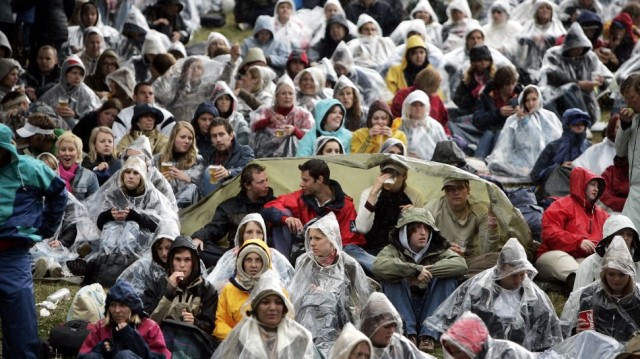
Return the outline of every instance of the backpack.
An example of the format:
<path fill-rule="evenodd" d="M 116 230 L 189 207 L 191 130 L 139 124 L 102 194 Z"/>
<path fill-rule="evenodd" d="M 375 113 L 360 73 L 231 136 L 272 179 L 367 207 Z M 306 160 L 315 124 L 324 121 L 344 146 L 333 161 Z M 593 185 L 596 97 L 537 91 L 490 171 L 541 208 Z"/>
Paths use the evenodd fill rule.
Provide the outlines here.
<path fill-rule="evenodd" d="M 87 328 L 89 322 L 84 320 L 72 320 L 64 323 L 51 329 L 49 337 L 49 344 L 56 355 L 76 357 L 77 356 L 82 344 L 90 332 Z"/>
<path fill-rule="evenodd" d="M 104 318 L 106 295 L 103 288 L 100 284 L 96 283 L 95 284 L 84 286 L 75 294 L 67 314 L 67 321 L 81 320 L 91 322 L 96 322 L 99 320 Z"/>

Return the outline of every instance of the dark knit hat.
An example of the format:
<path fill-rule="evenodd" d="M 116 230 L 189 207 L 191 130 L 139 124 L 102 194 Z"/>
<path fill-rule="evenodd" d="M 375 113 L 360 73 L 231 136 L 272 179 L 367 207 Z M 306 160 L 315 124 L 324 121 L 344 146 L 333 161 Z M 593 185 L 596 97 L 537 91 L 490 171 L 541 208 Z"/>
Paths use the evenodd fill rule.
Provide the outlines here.
<path fill-rule="evenodd" d="M 486 60 L 493 61 L 491 53 L 489 49 L 486 45 L 479 45 L 472 47 L 469 51 L 469 55 L 470 61 L 477 61 Z"/>

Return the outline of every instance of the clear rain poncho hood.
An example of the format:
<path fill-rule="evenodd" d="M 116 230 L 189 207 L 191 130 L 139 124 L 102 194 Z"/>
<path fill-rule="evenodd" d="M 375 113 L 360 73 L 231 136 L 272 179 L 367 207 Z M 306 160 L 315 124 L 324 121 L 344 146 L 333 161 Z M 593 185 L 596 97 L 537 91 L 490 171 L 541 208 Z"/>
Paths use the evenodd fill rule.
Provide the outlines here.
<path fill-rule="evenodd" d="M 234 242 L 234 248 L 225 252 L 219 260 L 216 265 L 207 276 L 206 280 L 214 286 L 219 294 L 225 285 L 229 282 L 229 278 L 233 275 L 236 269 L 236 253 L 240 248 L 242 244 L 242 236 L 239 229 L 235 235 Z M 294 274 L 294 269 L 289 262 L 287 258 L 275 249 L 270 249 L 273 269 L 278 276 L 280 281 L 284 286 L 288 286 Z M 250 221 L 256 222 L 261 226 L 264 236 L 263 241 L 267 242 L 267 230 L 264 220 L 260 214 L 256 213 L 250 213 L 245 216 L 238 225 L 238 229 L 243 228 Z"/>
<path fill-rule="evenodd" d="M 533 283 L 532 278 L 538 273 L 527 259 L 524 249 L 517 239 L 512 238 L 505 245 L 501 251 L 497 265 L 480 273 L 466 281 L 453 292 L 423 324 L 443 334 L 465 311 L 470 311 L 482 318 L 490 333 L 493 338 L 510 340 L 521 345 L 525 348 L 532 351 L 540 351 L 561 342 L 563 338 L 559 321 L 554 308 L 546 293 Z M 513 307 L 513 303 L 505 299 L 504 294 L 508 294 L 509 290 L 502 288 L 499 284 L 500 279 L 525 270 L 527 275 L 519 288 L 515 290 L 520 294 L 519 307 Z"/>
<path fill-rule="evenodd" d="M 442 26 L 439 21 L 438 17 L 428 0 L 420 0 L 415 6 L 411 12 L 410 11 L 409 19 L 404 21 L 399 24 L 389 37 L 398 45 L 403 44 L 409 31 L 410 24 L 412 24 L 414 20 L 420 20 L 424 26 L 424 35 L 427 42 L 439 47 L 442 42 L 441 31 L 442 33 Z M 426 24 L 423 20 L 415 18 L 417 12 L 427 12 L 431 18 L 430 23 Z"/>
<path fill-rule="evenodd" d="M 226 82 L 222 81 L 217 81 L 212 91 L 211 102 L 215 105 L 216 102 L 221 96 L 226 95 L 231 99 L 231 108 L 224 114 L 220 113 L 220 116 L 227 118 L 233 129 L 234 137 L 241 145 L 247 145 L 250 133 L 249 126 L 243 115 L 238 110 L 238 100 L 234 93 Z M 218 110 L 216 106 L 216 110 Z"/>
<path fill-rule="evenodd" d="M 322 68 L 318 66 L 314 66 L 305 69 L 299 72 L 293 79 L 295 85 L 297 101 L 296 102 L 298 106 L 302 106 L 310 112 L 312 112 L 318 102 L 318 101 L 332 97 L 332 90 L 325 88 L 326 76 Z M 302 93 L 301 86 L 302 77 L 306 74 L 310 75 L 313 80 L 315 90 L 313 94 L 308 94 Z"/>
<path fill-rule="evenodd" d="M 218 348 L 212 357 L 214 359 L 225 359 L 229 358 L 248 359 L 276 358 L 283 359 L 314 359 L 316 355 L 311 334 L 309 331 L 292 319 L 295 314 L 293 306 L 287 297 L 276 275 L 271 271 L 267 271 L 261 276 L 251 294 L 250 298 L 244 306 L 246 308 L 254 307 L 261 299 L 269 295 L 278 295 L 284 304 L 286 313 L 279 324 L 275 327 L 277 334 L 270 339 L 275 341 L 267 345 L 265 337 L 266 333 L 259 320 L 253 312 L 237 324 Z"/>
<path fill-rule="evenodd" d="M 295 274 L 288 288 L 293 303 L 296 310 L 296 321 L 312 332 L 316 346 L 326 357 L 330 352 L 332 347 L 340 332 L 346 323 L 351 322 L 358 325 L 359 313 L 373 289 L 362 268 L 354 259 L 342 251 L 342 243 L 339 226 L 336 217 L 332 211 L 308 225 L 305 234 L 305 253 L 297 259 Z M 324 267 L 319 265 L 311 249 L 309 241 L 309 233 L 310 229 L 319 229 L 332 244 L 337 253 L 334 263 Z"/>
<path fill-rule="evenodd" d="M 355 327 L 352 323 L 347 323 L 344 327 L 333 348 L 330 357 L 332 359 L 350 359 L 354 349 L 362 343 L 366 343 L 369 348 L 370 353 L 374 353 L 374 348 L 367 336 L 357 329 Z"/>
<path fill-rule="evenodd" d="M 380 73 L 385 69 L 388 58 L 394 54 L 395 50 L 395 44 L 390 38 L 382 36 L 382 31 L 380 26 L 374 18 L 363 12 L 359 17 L 357 23 L 358 33 L 358 37 L 348 42 L 347 45 L 353 56 L 356 65 L 375 70 Z M 365 24 L 373 23 L 376 29 L 376 33 L 372 35 L 364 35 L 359 32 Z"/>
<path fill-rule="evenodd" d="M 406 134 L 408 153 L 414 153 L 419 159 L 427 160 L 431 159 L 437 143 L 447 139 L 444 129 L 438 121 L 429 116 L 430 108 L 430 101 L 428 95 L 420 90 L 415 90 L 409 94 L 403 103 L 402 108 L 402 123 L 400 130 Z M 413 102 L 421 102 L 425 107 L 424 119 L 412 119 L 410 116 L 410 107 Z"/>
<path fill-rule="evenodd" d="M 510 14 L 511 8 L 509 4 L 506 0 L 497 0 L 489 7 L 489 15 L 495 10 L 505 13 L 505 18 L 504 22 L 500 24 L 496 24 L 492 16 L 488 17 L 488 23 L 482 26 L 485 34 L 485 39 L 484 44 L 497 49 L 507 57 L 512 58 L 516 53 L 518 45 L 515 34 L 520 34 L 522 31 L 522 27 L 519 22 L 510 19 Z"/>
<path fill-rule="evenodd" d="M 538 97 L 537 106 L 522 118 L 515 114 L 508 118 L 497 140 L 493 151 L 486 159 L 489 170 L 494 174 L 498 175 L 528 178 L 530 173 L 540 154 L 549 143 L 561 137 L 562 133 L 562 125 L 555 113 L 542 108 L 543 100 L 541 90 L 536 85 L 527 85 L 518 97 L 518 105 L 524 109 L 525 103 L 524 92 L 530 88 L 535 89 Z"/>

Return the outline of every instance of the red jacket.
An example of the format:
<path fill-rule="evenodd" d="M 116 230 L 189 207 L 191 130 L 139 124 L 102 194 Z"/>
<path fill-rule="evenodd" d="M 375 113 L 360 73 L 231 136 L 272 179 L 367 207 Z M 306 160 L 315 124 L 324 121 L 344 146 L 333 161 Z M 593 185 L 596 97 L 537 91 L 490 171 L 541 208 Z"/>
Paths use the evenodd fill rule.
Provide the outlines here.
<path fill-rule="evenodd" d="M 590 239 L 596 246 L 603 236 L 603 225 L 609 214 L 598 206 L 586 200 L 585 191 L 588 182 L 594 179 L 598 180 L 600 189 L 598 194 L 598 198 L 603 194 L 605 187 L 604 179 L 581 167 L 573 168 L 570 177 L 570 194 L 559 199 L 550 205 L 544 213 L 542 219 L 542 243 L 537 252 L 538 257 L 547 251 L 558 250 L 565 252 L 576 258 L 584 258 L 591 254 L 583 251 L 580 246 L 583 239 Z"/>
<path fill-rule="evenodd" d="M 152 353 L 161 354 L 165 356 L 165 359 L 171 359 L 171 352 L 167 349 L 162 331 L 157 323 L 150 319 L 144 318 L 136 329 L 147 345 Z M 104 318 L 96 323 L 90 323 L 87 328 L 88 328 L 90 332 L 84 341 L 79 351 L 79 355 L 90 353 L 95 346 L 107 339 L 113 340 L 112 335 L 112 328 L 104 325 Z"/>
<path fill-rule="evenodd" d="M 433 118 L 440 123 L 443 127 L 447 136 L 451 136 L 451 131 L 448 126 L 449 117 L 448 116 L 448 112 L 442 101 L 438 95 L 428 95 L 430 102 L 430 107 L 429 116 Z M 406 98 L 409 94 L 417 89 L 415 86 L 410 86 L 405 88 L 398 90 L 392 101 L 391 110 L 394 118 L 402 117 L 402 106 Z"/>
<path fill-rule="evenodd" d="M 366 243 L 364 236 L 356 232 L 355 225 L 356 212 L 352 198 L 345 194 L 338 182 L 331 180 L 330 185 L 336 198 L 331 202 L 322 207 L 318 206 L 314 196 L 310 195 L 303 195 L 303 191 L 299 190 L 292 193 L 279 196 L 276 199 L 265 204 L 262 214 L 266 222 L 275 223 L 284 223 L 288 217 L 294 217 L 299 219 L 304 224 L 319 216 L 326 214 L 330 211 L 334 212 L 340 226 L 343 247 L 350 244 L 362 245 Z M 289 211 L 292 215 L 288 215 Z"/>
<path fill-rule="evenodd" d="M 630 191 L 629 173 L 628 162 L 626 158 L 620 158 L 616 156 L 614 159 L 614 165 L 608 167 L 602 174 L 606 184 L 605 190 L 600 199 L 601 202 L 616 212 L 621 212 L 623 208 Z"/>

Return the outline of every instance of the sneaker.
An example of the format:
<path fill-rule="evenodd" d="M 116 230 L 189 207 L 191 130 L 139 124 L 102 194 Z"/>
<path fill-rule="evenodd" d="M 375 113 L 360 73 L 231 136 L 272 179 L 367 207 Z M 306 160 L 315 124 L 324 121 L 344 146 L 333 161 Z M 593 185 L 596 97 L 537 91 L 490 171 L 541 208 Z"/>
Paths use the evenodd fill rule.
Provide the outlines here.
<path fill-rule="evenodd" d="M 33 275 L 34 279 L 42 279 L 46 275 L 48 268 L 48 262 L 47 258 L 42 257 L 44 258 L 38 258 L 35 263 L 35 267 Z"/>
<path fill-rule="evenodd" d="M 411 334 L 407 336 L 408 340 L 415 346 L 417 346 L 417 340 L 418 338 L 416 334 Z"/>
<path fill-rule="evenodd" d="M 49 268 L 50 277 L 55 278 L 60 278 L 64 277 L 61 265 L 57 262 L 53 261 L 53 262 L 49 264 Z"/>
<path fill-rule="evenodd" d="M 79 258 L 84 258 L 92 252 L 91 246 L 87 243 L 83 243 L 78 249 L 77 251 L 79 255 Z"/>
<path fill-rule="evenodd" d="M 428 353 L 433 353 L 435 352 L 436 344 L 436 340 L 433 338 L 429 336 L 422 336 L 420 337 L 419 338 L 418 349 L 421 351 Z"/>
<path fill-rule="evenodd" d="M 247 23 L 238 23 L 237 26 L 239 30 L 244 31 L 249 30 L 251 27 L 251 25 Z"/>
<path fill-rule="evenodd" d="M 80 276 L 85 276 L 87 271 L 87 263 L 84 259 L 78 258 L 78 259 L 67 261 L 66 264 L 69 269 L 73 275 Z"/>

